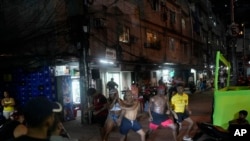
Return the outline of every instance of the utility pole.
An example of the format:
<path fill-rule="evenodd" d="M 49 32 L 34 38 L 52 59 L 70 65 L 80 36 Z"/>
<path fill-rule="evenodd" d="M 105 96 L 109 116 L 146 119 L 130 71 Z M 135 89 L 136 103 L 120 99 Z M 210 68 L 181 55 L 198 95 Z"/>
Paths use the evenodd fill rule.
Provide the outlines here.
<path fill-rule="evenodd" d="M 90 1 L 88 0 L 70 0 L 69 2 L 68 0 L 68 5 L 69 19 L 71 28 L 70 32 L 71 40 L 72 44 L 78 49 L 79 54 L 79 67 L 80 77 L 79 82 L 80 88 L 81 108 L 81 124 L 86 123 L 88 122 L 85 114 L 88 104 L 87 90 L 88 84 L 88 78 L 86 57 L 89 47 L 89 22 L 88 5 L 87 1 Z"/>
<path fill-rule="evenodd" d="M 82 19 L 80 23 L 80 29 L 79 29 L 81 33 L 80 32 L 81 37 L 80 42 L 80 53 L 79 62 L 80 80 L 80 89 L 81 105 L 82 109 L 81 110 L 81 123 L 89 123 L 90 115 L 88 114 L 86 119 L 86 115 L 85 114 L 88 107 L 88 98 L 87 94 L 88 82 L 88 75 L 87 70 L 88 64 L 87 66 L 86 58 L 89 47 L 89 24 L 88 7 L 87 0 L 83 0 L 83 4 L 82 7 L 83 11 L 83 15 L 79 17 L 83 18 Z"/>

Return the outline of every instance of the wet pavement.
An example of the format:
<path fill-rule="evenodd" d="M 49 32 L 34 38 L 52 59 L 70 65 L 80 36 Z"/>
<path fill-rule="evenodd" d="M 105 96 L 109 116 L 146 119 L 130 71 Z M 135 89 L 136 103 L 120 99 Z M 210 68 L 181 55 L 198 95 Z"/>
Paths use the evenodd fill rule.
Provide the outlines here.
<path fill-rule="evenodd" d="M 195 123 L 202 122 L 211 122 L 212 106 L 213 93 L 212 89 L 204 92 L 197 92 L 194 94 L 189 95 L 189 105 L 192 111 L 192 113 L 191 117 L 194 121 Z M 65 128 L 71 137 L 71 138 L 76 139 L 80 141 L 101 141 L 100 133 L 99 132 L 99 128 L 95 125 L 85 124 L 81 124 L 81 122 L 80 117 L 77 117 L 76 120 L 64 122 L 63 124 Z M 147 139 L 147 141 L 173 141 L 173 139 L 171 129 L 167 128 L 161 128 L 157 130 L 157 132 L 155 138 L 151 139 Z M 199 129 L 196 124 L 191 132 L 191 135 L 194 139 L 196 141 L 208 141 L 206 135 L 202 135 L 198 134 L 200 133 Z M 146 132 L 148 129 L 148 120 L 147 113 L 143 113 L 143 115 L 140 119 L 140 123 L 141 123 L 144 131 Z M 119 129 L 115 128 L 111 133 L 109 137 L 109 141 L 119 141 L 120 134 L 119 133 Z M 140 141 L 140 139 L 139 135 L 131 130 L 128 135 L 127 140 L 128 141 Z M 184 121 L 183 126 L 178 137 L 178 141 L 182 141 L 182 139 L 185 133 L 185 131 L 187 127 Z"/>

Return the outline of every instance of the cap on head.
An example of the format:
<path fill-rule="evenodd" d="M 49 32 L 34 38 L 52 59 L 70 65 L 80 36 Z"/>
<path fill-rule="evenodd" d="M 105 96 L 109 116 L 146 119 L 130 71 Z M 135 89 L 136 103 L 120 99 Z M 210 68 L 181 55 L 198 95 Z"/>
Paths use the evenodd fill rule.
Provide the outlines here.
<path fill-rule="evenodd" d="M 62 111 L 62 107 L 60 103 L 56 102 L 51 102 L 50 100 L 45 97 L 36 97 L 27 102 L 24 107 L 23 111 L 25 119 L 28 125 L 32 127 L 36 127 L 42 124 L 48 117 L 52 115 L 53 112 L 60 112 Z"/>

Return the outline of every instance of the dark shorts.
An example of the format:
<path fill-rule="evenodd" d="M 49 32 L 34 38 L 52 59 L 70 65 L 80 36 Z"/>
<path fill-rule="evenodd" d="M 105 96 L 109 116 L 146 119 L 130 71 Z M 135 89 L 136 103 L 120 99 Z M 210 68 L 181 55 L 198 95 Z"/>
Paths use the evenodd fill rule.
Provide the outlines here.
<path fill-rule="evenodd" d="M 151 110 L 151 114 L 153 118 L 153 121 L 150 121 L 154 124 L 159 125 L 164 121 L 168 120 L 169 119 L 167 115 L 165 114 L 159 114 L 152 111 Z"/>
<path fill-rule="evenodd" d="M 140 123 L 136 120 L 130 120 L 124 117 L 123 118 L 121 122 L 120 129 L 120 133 L 123 135 L 127 135 L 127 134 L 129 131 L 131 129 L 136 132 L 140 130 L 141 128 L 142 130 L 142 127 Z"/>
<path fill-rule="evenodd" d="M 159 114 L 151 111 L 151 114 L 153 118 L 153 121 L 151 121 L 149 127 L 151 128 L 149 129 L 156 130 L 161 124 L 163 127 L 167 127 L 172 124 L 173 124 L 173 121 L 170 119 L 169 118 L 166 114 Z"/>
<path fill-rule="evenodd" d="M 176 122 L 180 123 L 181 122 L 190 116 L 189 115 L 187 112 L 183 112 L 185 113 L 176 113 L 178 118 L 176 121 Z"/>

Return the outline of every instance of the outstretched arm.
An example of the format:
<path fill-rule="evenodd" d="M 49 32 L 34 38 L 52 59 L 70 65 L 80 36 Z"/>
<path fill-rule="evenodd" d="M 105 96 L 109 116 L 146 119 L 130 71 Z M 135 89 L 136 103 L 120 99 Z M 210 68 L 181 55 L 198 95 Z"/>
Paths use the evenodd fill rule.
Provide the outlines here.
<path fill-rule="evenodd" d="M 119 103 L 121 107 L 121 109 L 128 110 L 132 110 L 136 108 L 139 104 L 139 102 L 137 101 L 133 101 L 133 103 L 126 103 L 125 101 L 121 100 L 119 100 Z"/>

